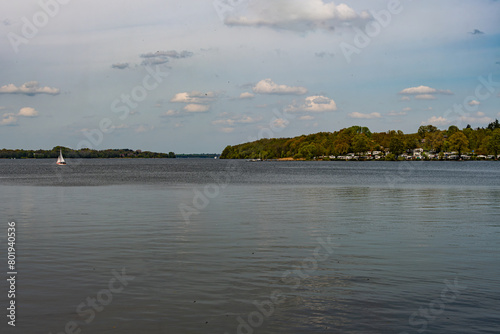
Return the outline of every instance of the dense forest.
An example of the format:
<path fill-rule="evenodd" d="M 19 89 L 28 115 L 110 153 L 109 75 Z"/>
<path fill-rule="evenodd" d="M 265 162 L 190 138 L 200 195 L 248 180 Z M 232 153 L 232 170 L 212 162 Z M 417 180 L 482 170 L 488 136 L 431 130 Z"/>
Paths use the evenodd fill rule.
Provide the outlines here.
<path fill-rule="evenodd" d="M 334 132 L 323 132 L 291 138 L 281 138 L 265 139 L 233 146 L 227 146 L 223 151 L 220 158 L 225 159 L 272 159 L 289 158 L 310 160 L 319 158 L 327 159 L 331 156 L 337 156 L 352 153 L 359 156 L 363 155 L 367 152 L 380 151 L 384 160 L 395 160 L 406 152 L 411 152 L 418 147 L 424 150 L 423 158 L 428 158 L 430 152 L 441 158 L 444 152 L 456 152 L 459 158 L 464 154 L 471 154 L 473 158 L 482 155 L 494 155 L 495 160 L 500 153 L 500 123 L 496 120 L 486 127 L 473 129 L 470 125 L 461 130 L 456 126 L 452 125 L 446 130 L 440 130 L 436 127 L 431 125 L 420 126 L 417 133 L 405 134 L 401 131 L 392 130 L 387 132 L 373 133 L 366 127 L 354 126 Z"/>
<path fill-rule="evenodd" d="M 46 159 L 57 159 L 60 150 L 61 150 L 65 158 L 124 158 L 176 158 L 175 152 L 163 153 L 158 153 L 146 151 L 126 149 L 118 149 L 96 150 L 86 148 L 78 150 L 72 150 L 72 149 L 60 146 L 57 146 L 50 150 L 20 150 L 4 149 L 0 150 L 0 158 L 8 158 L 23 159 L 27 158 Z"/>

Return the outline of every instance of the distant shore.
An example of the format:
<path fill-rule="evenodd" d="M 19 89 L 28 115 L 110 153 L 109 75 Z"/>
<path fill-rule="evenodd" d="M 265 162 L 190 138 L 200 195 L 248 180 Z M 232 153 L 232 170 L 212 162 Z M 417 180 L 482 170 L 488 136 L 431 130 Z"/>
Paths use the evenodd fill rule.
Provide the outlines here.
<path fill-rule="evenodd" d="M 176 158 L 175 152 L 161 153 L 147 151 L 126 149 L 117 149 L 95 150 L 87 148 L 76 150 L 61 146 L 57 146 L 50 150 L 42 150 L 4 149 L 6 148 L 0 150 L 0 159 L 56 159 L 61 151 L 64 157 L 70 159 L 75 158 L 84 159 L 99 158 Z"/>

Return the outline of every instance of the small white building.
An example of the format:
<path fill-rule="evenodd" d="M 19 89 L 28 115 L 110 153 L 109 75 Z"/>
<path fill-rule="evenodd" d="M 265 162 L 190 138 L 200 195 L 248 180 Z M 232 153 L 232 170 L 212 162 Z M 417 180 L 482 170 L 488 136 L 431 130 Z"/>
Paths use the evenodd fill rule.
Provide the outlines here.
<path fill-rule="evenodd" d="M 423 148 L 417 148 L 413 150 L 413 156 L 418 157 L 422 156 L 423 152 L 424 152 Z"/>

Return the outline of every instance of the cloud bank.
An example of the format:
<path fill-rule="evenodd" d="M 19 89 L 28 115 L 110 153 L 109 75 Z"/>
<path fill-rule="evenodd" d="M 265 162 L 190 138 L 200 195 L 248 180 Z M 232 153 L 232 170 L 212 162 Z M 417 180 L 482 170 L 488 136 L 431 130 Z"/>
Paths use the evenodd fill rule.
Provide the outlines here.
<path fill-rule="evenodd" d="M 252 89 L 254 93 L 263 94 L 291 95 L 302 95 L 307 93 L 309 91 L 304 87 L 296 87 L 284 85 L 280 85 L 275 83 L 269 78 L 259 81 Z"/>
<path fill-rule="evenodd" d="M 376 112 L 368 113 L 370 114 L 356 112 L 352 112 L 347 115 L 351 118 L 360 119 L 371 119 L 380 118 L 382 117 L 380 113 Z"/>
<path fill-rule="evenodd" d="M 327 97 L 317 95 L 319 96 L 310 96 L 306 98 L 303 102 L 299 103 L 295 102 L 284 109 L 288 112 L 309 112 L 316 113 L 333 111 L 337 110 L 337 106 L 334 100 Z"/>
<path fill-rule="evenodd" d="M 265 27 L 297 31 L 304 31 L 321 29 L 324 30 L 332 30 L 337 26 L 358 21 L 366 21 L 371 19 L 371 15 L 365 11 L 358 13 L 346 4 L 342 4 L 336 5 L 332 2 L 325 2 L 322 0 L 276 0 L 272 1 L 260 0 L 253 0 L 249 2 L 244 14 L 237 13 L 226 17 L 224 23 L 229 26 Z"/>
<path fill-rule="evenodd" d="M 2 118 L 0 121 L 0 125 L 2 126 L 6 125 L 9 126 L 13 126 L 18 125 L 18 117 L 24 117 L 33 118 L 38 116 L 39 115 L 38 111 L 31 107 L 22 107 L 17 114 L 13 113 L 7 113 L 3 114 Z"/>
<path fill-rule="evenodd" d="M 124 69 L 129 68 L 129 63 L 114 63 L 116 64 L 112 64 L 111 67 L 117 69 Z"/>
<path fill-rule="evenodd" d="M 35 96 L 33 95 L 40 94 L 57 95 L 61 92 L 59 89 L 46 86 L 41 87 L 37 81 L 31 81 L 25 83 L 18 87 L 13 84 L 4 85 L 0 87 L 0 94 L 22 94 L 30 96 Z"/>
<path fill-rule="evenodd" d="M 141 64 L 144 65 L 159 65 L 167 63 L 169 60 L 169 58 L 175 58 L 175 59 L 192 57 L 193 53 L 186 50 L 179 52 L 174 50 L 168 51 L 160 51 L 145 53 L 139 56 L 144 59 Z"/>

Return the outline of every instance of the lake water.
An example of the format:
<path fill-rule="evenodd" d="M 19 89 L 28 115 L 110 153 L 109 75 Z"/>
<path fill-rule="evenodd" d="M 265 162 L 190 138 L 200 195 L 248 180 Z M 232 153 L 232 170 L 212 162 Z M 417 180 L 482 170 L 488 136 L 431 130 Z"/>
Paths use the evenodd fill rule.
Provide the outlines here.
<path fill-rule="evenodd" d="M 16 328 L 9 327 L 4 314 L 1 333 L 453 333 L 500 333 L 500 162 L 256 162 L 194 159 L 108 160 L 68 160 L 68 166 L 56 166 L 52 160 L 0 160 L 0 204 L 3 235 L 0 239 L 2 266 L 7 273 L 7 222 L 16 221 L 17 280 L 16 285 Z M 1 284 L 1 304 L 6 315 L 8 286 L 4 279 Z"/>

